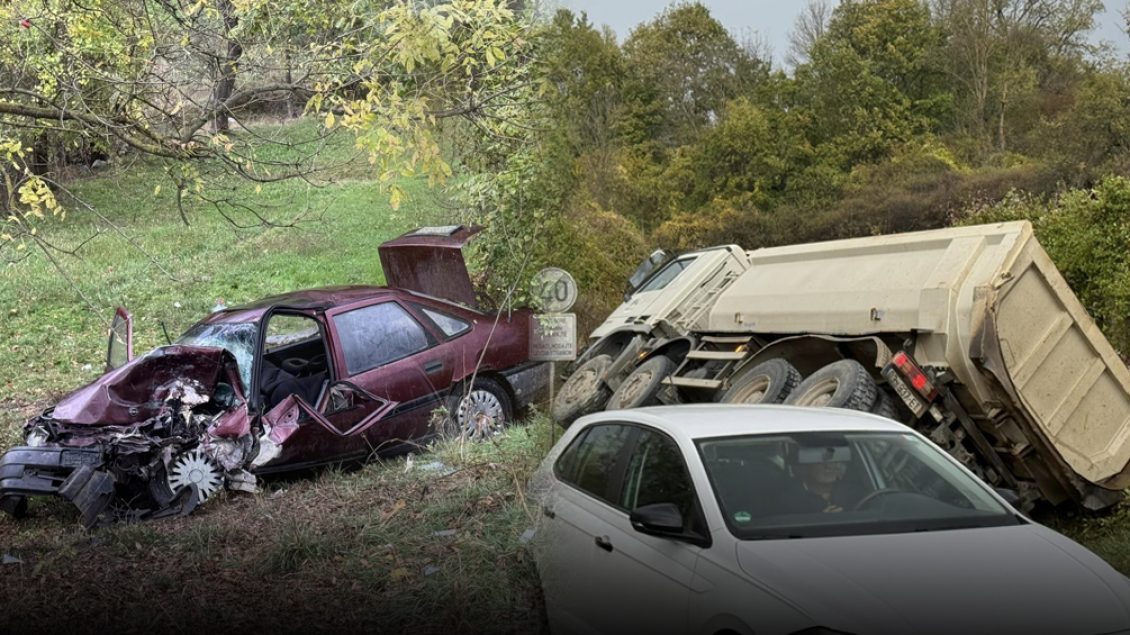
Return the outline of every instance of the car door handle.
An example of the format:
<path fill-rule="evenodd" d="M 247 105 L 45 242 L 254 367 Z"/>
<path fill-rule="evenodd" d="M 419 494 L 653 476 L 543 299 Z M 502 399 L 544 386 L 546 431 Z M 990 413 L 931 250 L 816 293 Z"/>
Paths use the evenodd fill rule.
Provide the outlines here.
<path fill-rule="evenodd" d="M 424 369 L 425 373 L 429 374 L 433 374 L 442 370 L 443 370 L 444 366 L 442 360 L 437 360 L 428 363 L 424 365 Z"/>
<path fill-rule="evenodd" d="M 607 536 L 597 536 L 594 540 L 595 544 L 602 549 L 609 552 L 613 552 L 613 548 L 612 544 Z"/>
<path fill-rule="evenodd" d="M 543 514 L 547 517 L 552 519 L 556 517 L 556 514 L 553 508 L 547 505 L 543 507 Z"/>

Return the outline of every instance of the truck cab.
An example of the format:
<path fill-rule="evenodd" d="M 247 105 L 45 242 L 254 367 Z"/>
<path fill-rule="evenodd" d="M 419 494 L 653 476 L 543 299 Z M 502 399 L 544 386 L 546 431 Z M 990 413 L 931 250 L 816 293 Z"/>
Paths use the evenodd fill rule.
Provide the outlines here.
<path fill-rule="evenodd" d="M 630 279 L 624 302 L 612 312 L 604 322 L 591 332 L 586 348 L 578 358 L 576 367 L 554 400 L 552 416 L 560 424 L 567 425 L 580 416 L 604 407 L 610 395 L 632 371 L 639 356 L 645 355 L 671 338 L 703 327 L 711 306 L 720 293 L 750 267 L 750 257 L 740 246 L 724 245 L 687 253 L 671 259 L 659 249 L 642 262 Z"/>
<path fill-rule="evenodd" d="M 735 245 L 725 245 L 687 253 L 673 258 L 658 250 L 648 257 L 637 269 L 631 280 L 625 299 L 589 337 L 590 344 L 618 330 L 647 331 L 664 322 L 677 329 L 690 329 L 705 313 L 714 297 L 748 267 L 749 260 L 745 251 Z"/>

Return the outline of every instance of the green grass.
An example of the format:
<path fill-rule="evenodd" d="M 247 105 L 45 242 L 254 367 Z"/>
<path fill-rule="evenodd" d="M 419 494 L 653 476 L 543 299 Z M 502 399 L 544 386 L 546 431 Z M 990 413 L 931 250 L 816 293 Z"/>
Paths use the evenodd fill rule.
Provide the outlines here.
<path fill-rule="evenodd" d="M 63 194 L 61 198 L 68 210 L 66 220 L 45 225 L 44 237 L 62 250 L 77 250 L 75 255 L 53 253 L 63 273 L 39 252 L 4 269 L 0 281 L 2 362 L 0 372 L 0 427 L 8 432 L 35 408 L 98 375 L 105 358 L 105 330 L 115 306 L 125 306 L 135 315 L 135 350 L 141 352 L 164 342 L 162 322 L 173 338 L 205 314 L 221 298 L 231 305 L 290 290 L 323 285 L 383 282 L 376 247 L 383 241 L 418 225 L 447 220 L 432 212 L 434 196 L 418 181 L 403 184 L 412 196 L 394 212 L 372 177 L 367 161 L 355 156 L 348 135 L 340 134 L 327 143 L 322 161 L 339 167 L 318 174 L 314 185 L 301 179 L 265 184 L 258 193 L 254 183 L 234 177 L 209 176 L 207 194 L 251 205 L 272 222 L 296 226 L 236 228 L 210 206 L 190 197 L 185 204 L 189 225 L 182 224 L 173 185 L 159 161 L 123 159 L 104 172 L 70 181 L 66 187 L 95 211 Z M 290 126 L 261 126 L 255 133 L 295 143 L 316 131 L 310 121 Z M 253 224 L 250 214 L 233 212 L 239 224 Z M 267 154 L 276 161 L 287 153 L 272 148 Z"/>

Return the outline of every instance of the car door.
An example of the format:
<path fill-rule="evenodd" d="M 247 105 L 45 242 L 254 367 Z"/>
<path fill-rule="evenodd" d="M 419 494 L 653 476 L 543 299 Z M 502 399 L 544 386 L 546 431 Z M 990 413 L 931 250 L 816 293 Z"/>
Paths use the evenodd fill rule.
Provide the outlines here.
<path fill-rule="evenodd" d="M 622 632 L 681 633 L 686 627 L 689 592 L 699 548 L 681 541 L 642 534 L 633 529 L 629 518 L 630 507 L 669 501 L 687 509 L 688 527 L 698 527 L 701 521 L 690 480 L 675 442 L 650 428 L 621 424 L 608 424 L 595 427 L 576 441 L 576 454 L 563 453 L 557 476 L 563 482 L 551 499 L 554 531 L 543 539 L 557 552 L 544 569 L 556 572 L 546 589 L 547 605 L 561 598 L 554 610 L 577 631 L 607 633 Z"/>
<path fill-rule="evenodd" d="M 646 534 L 634 528 L 629 518 L 630 511 L 650 504 L 673 503 L 684 518 L 684 533 L 705 539 L 708 534 L 685 462 L 675 441 L 660 431 L 647 427 L 640 427 L 631 448 L 615 505 L 598 510 L 604 532 L 594 539 L 595 556 L 593 574 L 607 590 L 600 597 L 600 609 L 596 611 L 602 632 L 684 633 L 686 629 L 691 586 L 697 561 L 702 547 L 685 540 Z"/>
<path fill-rule="evenodd" d="M 598 424 L 584 429 L 563 452 L 553 467 L 553 483 L 543 500 L 543 517 L 539 524 L 537 545 L 539 569 L 551 631 L 555 633 L 596 633 L 599 626 L 591 609 L 601 603 L 600 594 L 605 591 L 594 574 L 594 537 L 603 535 L 604 527 L 595 510 L 598 506 L 610 506 L 615 497 L 619 480 L 617 474 L 622 471 L 627 459 L 627 449 L 636 432 L 634 427 L 622 424 Z"/>
<path fill-rule="evenodd" d="M 328 320 L 336 344 L 335 359 L 341 377 L 357 387 L 383 399 L 398 403 L 395 409 L 373 425 L 362 431 L 359 445 L 372 450 L 386 449 L 401 441 L 417 438 L 427 433 L 432 412 L 444 404 L 451 378 L 450 351 L 399 302 L 389 299 L 360 307 L 348 307 L 327 312 Z M 356 408 L 335 413 L 332 418 L 347 426 L 366 415 L 369 402 L 360 402 Z"/>

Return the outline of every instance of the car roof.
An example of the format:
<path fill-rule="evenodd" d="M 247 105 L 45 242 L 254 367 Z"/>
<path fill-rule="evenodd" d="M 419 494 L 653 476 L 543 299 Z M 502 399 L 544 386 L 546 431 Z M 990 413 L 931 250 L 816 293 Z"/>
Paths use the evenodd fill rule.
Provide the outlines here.
<path fill-rule="evenodd" d="M 236 323 L 257 320 L 268 310 L 282 307 L 300 310 L 323 310 L 363 300 L 388 296 L 395 297 L 404 295 L 401 290 L 382 286 L 364 285 L 335 286 L 298 290 L 259 299 L 249 303 L 223 309 L 210 314 L 201 319 L 201 323 Z"/>
<path fill-rule="evenodd" d="M 699 404 L 648 407 L 625 410 L 607 411 L 584 417 L 577 422 L 583 425 L 611 421 L 634 422 L 650 425 L 666 432 L 672 436 L 689 440 L 752 434 L 775 434 L 806 431 L 856 431 L 907 432 L 911 429 L 902 424 L 869 413 L 835 408 L 818 408 L 775 405 Z"/>
<path fill-rule="evenodd" d="M 275 307 L 284 307 L 302 309 L 324 309 L 347 304 L 358 301 L 396 293 L 395 289 L 381 286 L 363 285 L 351 285 L 349 286 L 335 286 L 298 290 L 267 297 L 232 309 L 237 310 L 259 309 Z"/>

